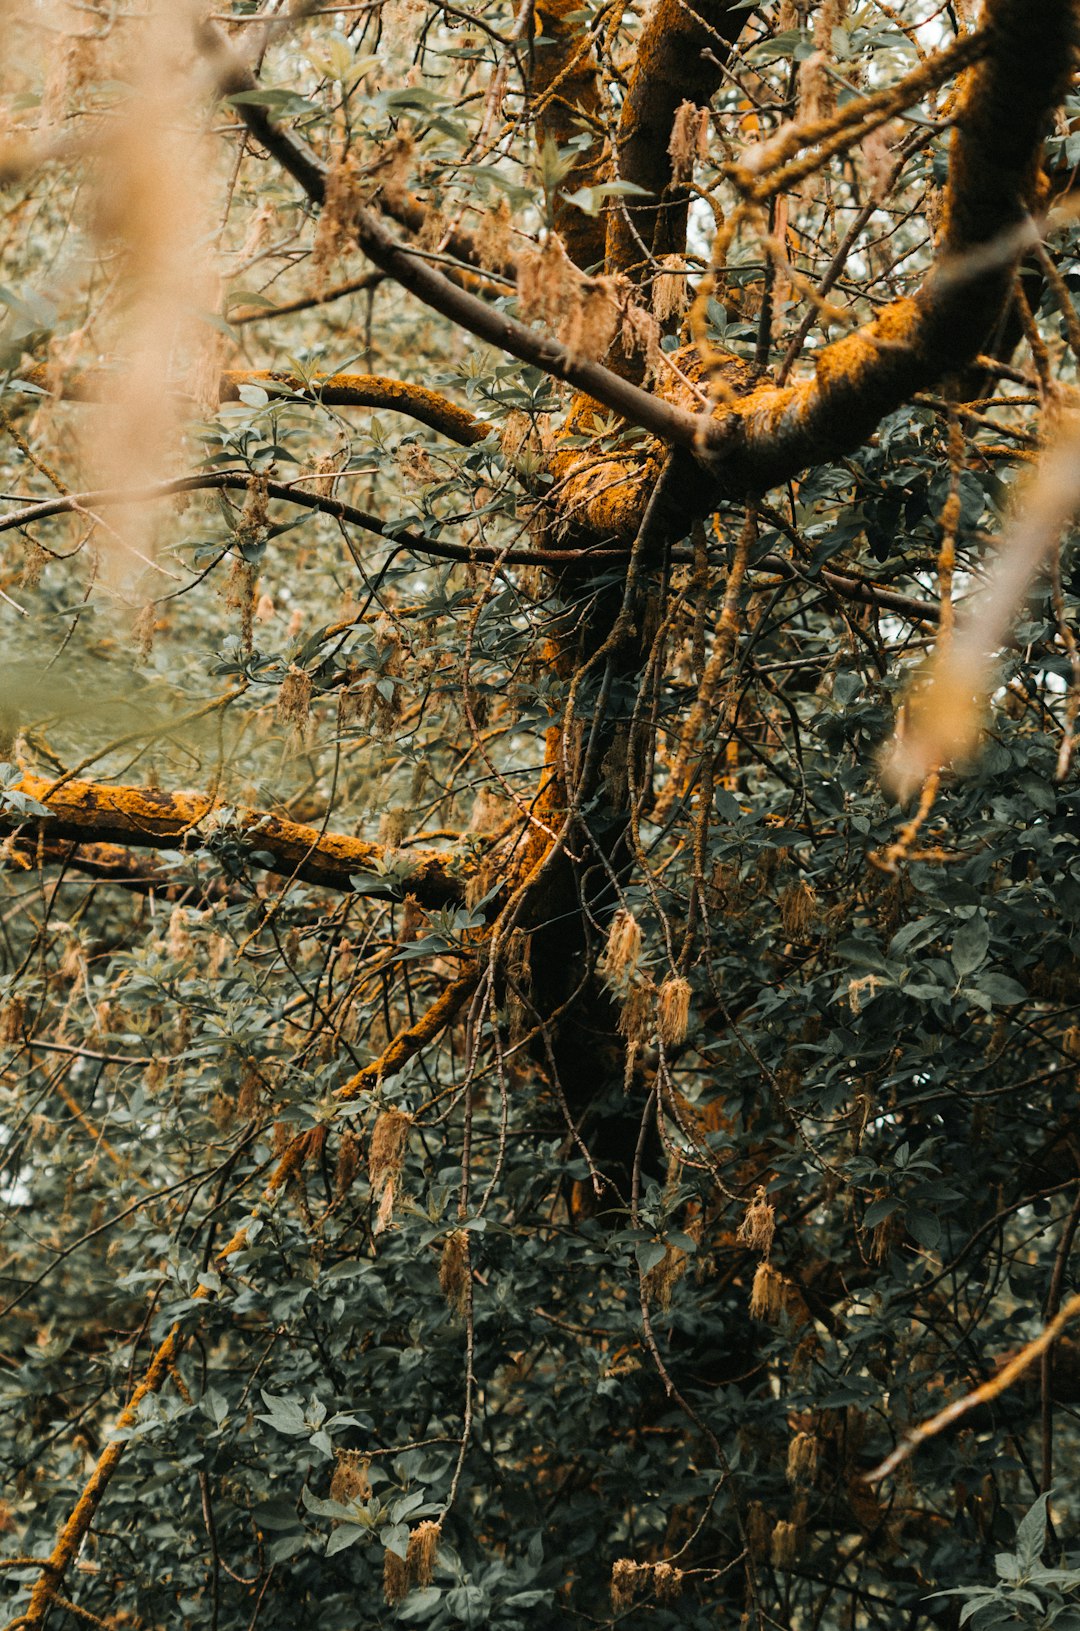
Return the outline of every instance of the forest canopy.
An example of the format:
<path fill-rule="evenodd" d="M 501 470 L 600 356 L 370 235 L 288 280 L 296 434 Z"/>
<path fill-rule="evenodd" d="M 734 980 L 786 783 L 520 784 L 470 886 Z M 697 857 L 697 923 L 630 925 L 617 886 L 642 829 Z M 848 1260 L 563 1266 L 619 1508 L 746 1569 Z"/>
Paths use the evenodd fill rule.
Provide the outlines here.
<path fill-rule="evenodd" d="M 1073 1248 L 1080 1219 L 1080 554 L 1080 113 L 1077 0 L 371 0 L 334 7 L 288 0 L 0 0 L 0 621 L 0 1624 L 137 1631 L 560 1625 L 844 1631 L 1080 1627 L 1080 1301 Z"/>

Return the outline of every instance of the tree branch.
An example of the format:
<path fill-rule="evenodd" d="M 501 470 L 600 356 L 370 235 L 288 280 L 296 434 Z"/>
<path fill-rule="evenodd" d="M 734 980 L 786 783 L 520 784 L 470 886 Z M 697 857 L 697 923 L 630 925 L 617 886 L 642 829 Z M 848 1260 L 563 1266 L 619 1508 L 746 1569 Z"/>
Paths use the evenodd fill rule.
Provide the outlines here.
<path fill-rule="evenodd" d="M 10 837 L 5 841 L 4 857 L 26 871 L 39 866 L 57 865 L 78 872 L 94 882 L 107 883 L 139 895 L 154 895 L 165 900 L 191 893 L 191 885 L 154 861 L 137 856 L 129 849 L 113 844 L 91 842 L 79 843 L 57 839 L 41 839 L 32 834 L 28 837 Z M 199 895 L 241 904 L 248 898 L 244 890 L 225 879 L 200 880 Z"/>
<path fill-rule="evenodd" d="M 156 1350 L 144 1374 L 113 1426 L 111 1434 L 34 1585 L 24 1614 L 11 1621 L 5 1631 L 39 1631 L 86 1534 L 90 1528 L 125 1450 L 126 1430 L 135 1424 L 142 1400 L 159 1392 L 174 1370 L 186 1337 L 176 1322 Z M 471 967 L 448 985 L 426 1014 L 393 1038 L 381 1056 L 339 1088 L 338 1097 L 346 1101 L 400 1071 L 406 1062 L 454 1020 L 479 983 L 479 972 Z M 290 1180 L 302 1169 L 309 1155 L 322 1149 L 326 1126 L 317 1126 L 294 1137 L 284 1150 L 249 1217 L 215 1255 L 214 1264 L 219 1271 L 248 1244 L 252 1222 L 274 1205 Z M 192 1299 L 206 1300 L 212 1295 L 204 1280 L 192 1290 Z"/>
<path fill-rule="evenodd" d="M 630 547 L 619 545 L 575 549 L 499 551 L 491 547 L 459 545 L 428 540 L 408 531 L 389 531 L 377 518 L 346 503 L 273 482 L 267 484 L 267 497 L 314 510 L 362 528 L 412 553 L 469 564 L 498 564 L 506 567 L 536 565 L 562 568 L 575 563 L 605 566 L 628 560 Z M 176 479 L 145 488 L 103 490 L 47 499 L 0 518 L 0 533 L 60 514 L 91 512 L 98 508 L 150 501 L 192 491 L 221 489 L 247 491 L 252 477 L 238 472 L 209 472 Z M 915 599 L 857 576 L 824 566 L 819 573 L 821 581 L 842 597 L 899 614 L 915 622 L 934 622 L 940 616 L 936 604 Z M 772 552 L 756 559 L 751 570 L 797 577 L 791 562 Z M 694 557 L 692 550 L 674 547 L 668 557 L 672 565 L 693 565 Z"/>
<path fill-rule="evenodd" d="M 241 103 L 233 105 L 251 135 L 295 178 L 312 201 L 321 205 L 325 195 L 326 166 L 303 141 L 277 125 L 264 108 L 256 104 Z M 213 72 L 219 97 L 228 98 L 261 89 L 260 82 L 249 64 L 237 54 L 220 29 L 207 18 L 195 29 L 196 41 Z M 466 287 L 490 290 L 491 284 L 471 236 L 460 229 L 452 229 L 442 240 L 444 252 L 462 263 L 462 270 L 451 269 L 449 279 Z M 381 196 L 380 207 L 409 231 L 418 235 L 430 222 L 429 208 L 413 194 L 405 190 L 391 197 Z M 489 269 L 513 280 L 516 269 L 509 263 Z"/>
<path fill-rule="evenodd" d="M 378 898 L 398 898 L 407 891 L 423 904 L 439 907 L 461 900 L 475 863 L 470 857 L 429 850 L 389 851 L 386 847 L 347 835 L 326 832 L 261 811 L 229 805 L 209 794 L 72 781 L 60 785 L 27 773 L 13 788 L 47 807 L 49 818 L 27 817 L 8 807 L 0 811 L 0 832 L 13 833 L 40 819 L 47 843 L 66 840 L 81 844 L 120 844 L 157 850 L 183 849 L 190 839 L 198 847 L 206 845 L 214 833 L 248 865 L 338 890 L 351 890 L 354 875 L 366 875 L 355 892 Z"/>
<path fill-rule="evenodd" d="M 562 343 L 494 308 L 449 281 L 445 276 L 396 241 L 370 209 L 359 209 L 356 218 L 356 240 L 371 261 L 422 302 L 468 332 L 569 385 L 631 423 L 645 429 L 664 442 L 694 451 L 700 443 L 703 422 L 696 416 L 636 386 L 598 362 L 576 357 Z"/>
<path fill-rule="evenodd" d="M 686 412 L 636 387 L 599 363 L 576 359 L 559 343 L 487 305 L 398 244 L 370 209 L 357 209 L 356 234 L 360 246 L 377 267 L 450 321 L 582 392 L 667 443 L 690 449 L 708 465 L 719 490 L 734 494 L 767 490 L 814 462 L 834 458 L 860 445 L 884 416 L 977 355 L 1011 288 L 1015 266 L 1031 235 L 1027 217 L 1036 187 L 1044 129 L 1072 74 L 1076 27 L 1073 0 L 987 0 L 987 56 L 969 75 L 956 119 L 939 257 L 916 295 L 889 304 L 872 322 L 821 351 L 813 379 L 788 387 L 763 386 L 708 418 Z M 311 155 L 291 137 L 277 144 L 276 155 L 314 199 L 322 198 L 322 169 L 313 177 Z M 254 114 L 263 111 L 240 106 L 245 121 Z"/>
<path fill-rule="evenodd" d="M 872 608 L 895 613 L 914 623 L 937 623 L 941 612 L 936 604 L 919 600 L 876 584 L 856 574 L 840 572 L 832 568 L 820 568 L 816 578 L 840 597 Z M 751 571 L 773 573 L 806 583 L 815 581 L 799 573 L 785 557 L 773 552 L 755 558 Z"/>
<path fill-rule="evenodd" d="M 381 1056 L 361 1069 L 336 1090 L 336 1098 L 349 1101 L 376 1087 L 383 1078 L 397 1073 L 408 1059 L 414 1055 L 452 1021 L 480 985 L 481 969 L 475 964 L 468 967 L 452 982 L 424 1015 L 394 1038 Z"/>
<path fill-rule="evenodd" d="M 357 277 L 326 289 L 321 293 L 311 293 L 277 305 L 271 304 L 246 307 L 230 311 L 227 320 L 233 328 L 261 321 L 290 315 L 328 304 L 354 293 L 372 291 L 381 285 L 384 279 L 381 273 L 369 271 Z"/>
<path fill-rule="evenodd" d="M 985 17 L 986 55 L 968 76 L 956 115 L 939 253 L 915 297 L 895 300 L 870 323 L 821 351 L 812 378 L 784 388 L 763 386 L 733 404 L 707 439 L 719 455 L 714 468 L 728 491 L 764 491 L 814 463 L 834 458 L 861 445 L 885 415 L 963 366 L 979 353 L 1011 291 L 1016 265 L 1035 232 L 1028 215 L 1036 196 L 1044 134 L 1052 111 L 1066 91 L 1073 70 L 1076 39 L 1076 9 L 1071 0 L 988 0 Z"/>
<path fill-rule="evenodd" d="M 555 194 L 554 225 L 564 242 L 570 259 L 583 271 L 598 267 L 604 260 L 604 229 L 601 215 L 589 215 L 565 199 L 564 193 L 599 183 L 605 171 L 605 145 L 596 128 L 601 117 L 599 68 L 588 30 L 589 15 L 576 0 L 536 0 L 536 19 L 543 43 L 535 45 L 532 93 L 537 141 L 541 149 L 548 140 L 563 148 L 589 128 L 593 131 L 590 145 L 578 153 Z"/>
<path fill-rule="evenodd" d="M 222 403 L 240 400 L 239 391 L 244 386 L 260 387 L 300 401 L 339 407 L 358 406 L 404 414 L 463 445 L 472 445 L 485 438 L 491 428 L 468 411 L 429 388 L 385 376 L 347 373 L 317 374 L 305 378 L 283 370 L 229 370 L 220 375 L 219 399 Z M 54 392 L 62 400 L 94 402 L 106 399 L 112 382 L 110 374 L 99 370 L 78 371 L 62 379 Z M 40 364 L 23 372 L 20 377 L 30 384 L 52 391 L 47 366 Z"/>
<path fill-rule="evenodd" d="M 609 273 L 627 273 L 638 281 L 650 270 L 642 258 L 642 242 L 654 257 L 684 252 L 689 193 L 677 182 L 669 146 L 677 108 L 686 100 L 706 109 L 723 78 L 723 56 L 755 14 L 756 7 L 735 9 L 725 0 L 697 0 L 693 7 L 682 0 L 660 0 L 644 27 L 620 114 L 616 142 L 616 178 L 644 188 L 648 196 L 617 201 L 607 217 L 606 268 Z"/>
<path fill-rule="evenodd" d="M 287 372 L 260 370 L 231 370 L 221 375 L 220 398 L 222 402 L 238 400 L 241 386 L 252 385 L 289 393 L 290 397 L 331 406 L 359 406 L 405 414 L 466 447 L 487 437 L 491 428 L 468 411 L 427 387 L 382 376 L 345 373 L 312 376 L 307 380 Z"/>
<path fill-rule="evenodd" d="M 371 514 L 344 502 L 281 483 L 267 482 L 267 497 L 317 511 L 365 530 L 412 554 L 470 564 L 563 566 L 572 561 L 594 561 L 601 565 L 625 559 L 628 552 L 624 547 L 547 550 L 532 549 L 503 551 L 487 546 L 460 545 L 428 539 L 414 532 L 389 526 Z M 205 490 L 248 491 L 254 477 L 242 471 L 210 471 L 137 488 L 102 489 L 38 501 L 0 518 L 0 533 L 65 513 L 89 514 L 107 507 L 144 503 L 184 493 Z"/>
<path fill-rule="evenodd" d="M 370 208 L 356 208 L 356 242 L 374 265 L 427 305 L 477 337 L 567 383 L 666 442 L 693 449 L 698 425 L 695 416 L 672 406 L 629 383 L 598 363 L 574 359 L 566 347 L 490 306 L 395 240 Z M 276 126 L 261 107 L 241 102 L 236 109 L 250 132 L 276 158 L 314 203 L 324 203 L 327 167 L 301 140 Z M 205 23 L 197 34 L 203 49 L 215 64 L 222 95 L 255 88 L 258 82 L 211 23 Z"/>

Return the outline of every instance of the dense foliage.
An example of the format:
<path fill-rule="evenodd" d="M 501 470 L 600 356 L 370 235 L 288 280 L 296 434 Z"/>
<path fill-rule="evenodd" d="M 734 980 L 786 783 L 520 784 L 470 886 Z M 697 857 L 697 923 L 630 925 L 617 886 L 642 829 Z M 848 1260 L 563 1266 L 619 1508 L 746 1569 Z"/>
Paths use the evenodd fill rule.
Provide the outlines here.
<path fill-rule="evenodd" d="M 1018 489 L 1071 407 L 1080 347 L 1070 0 L 898 1 L 629 0 L 377 0 L 343 8 L 110 5 L 5 4 L 2 269 L 0 811 L 0 1583 L 8 1625 L 345 1631 L 358 1625 L 866 1628 L 1078 1625 L 1080 1341 L 1070 1333 L 875 1482 L 867 1476 L 918 1424 L 992 1379 L 1069 1301 L 1080 1203 L 1080 787 L 1074 762 L 1080 557 L 1067 534 L 1004 652 L 979 756 L 881 780 L 882 749 L 926 727 L 927 703 L 896 724 L 910 678 L 984 576 Z M 977 708 L 971 692 L 933 701 L 938 742 L 961 744 Z"/>

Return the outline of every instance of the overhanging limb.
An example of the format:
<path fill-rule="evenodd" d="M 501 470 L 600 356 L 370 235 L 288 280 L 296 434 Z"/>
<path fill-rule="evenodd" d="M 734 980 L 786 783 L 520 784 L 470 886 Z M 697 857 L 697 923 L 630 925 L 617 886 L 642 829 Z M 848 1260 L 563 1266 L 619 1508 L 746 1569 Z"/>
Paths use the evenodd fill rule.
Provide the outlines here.
<path fill-rule="evenodd" d="M 44 778 L 26 774 L 9 792 L 24 794 L 46 808 L 49 815 L 24 814 L 10 805 L 0 809 L 0 833 L 11 833 L 41 824 L 47 841 L 67 840 L 79 843 L 124 844 L 134 848 L 165 850 L 206 846 L 213 839 L 230 846 L 247 865 L 317 885 L 382 898 L 398 898 L 409 892 L 423 905 L 439 907 L 462 900 L 467 880 L 476 863 L 470 858 L 427 849 L 389 851 L 386 846 L 297 823 L 265 811 L 228 805 L 213 795 L 69 780 L 58 786 Z M 351 880 L 360 875 L 364 881 L 355 887 Z"/>

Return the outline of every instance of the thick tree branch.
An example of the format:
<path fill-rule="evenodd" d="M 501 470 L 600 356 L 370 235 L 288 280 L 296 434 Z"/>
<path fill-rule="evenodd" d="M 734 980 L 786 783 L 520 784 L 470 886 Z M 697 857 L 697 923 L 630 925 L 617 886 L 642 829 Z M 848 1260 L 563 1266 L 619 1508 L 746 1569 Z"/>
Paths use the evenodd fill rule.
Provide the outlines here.
<path fill-rule="evenodd" d="M 408 892 L 423 904 L 439 907 L 461 899 L 474 862 L 468 857 L 428 850 L 388 851 L 384 846 L 343 834 L 329 833 L 261 811 L 229 805 L 209 794 L 71 781 L 58 786 L 44 778 L 26 774 L 14 787 L 48 808 L 48 818 L 26 817 L 8 807 L 0 811 L 0 832 L 11 833 L 41 819 L 46 842 L 68 840 L 81 844 L 125 844 L 133 847 L 165 850 L 205 846 L 215 833 L 219 844 L 237 854 L 247 865 L 338 890 L 351 890 L 353 876 L 365 875 L 359 894 L 395 899 Z"/>
<path fill-rule="evenodd" d="M 463 445 L 473 445 L 489 434 L 490 427 L 461 407 L 430 388 L 385 376 L 347 373 L 318 374 L 303 378 L 286 370 L 229 370 L 220 375 L 219 401 L 236 402 L 243 386 L 255 386 L 305 402 L 338 407 L 357 406 L 404 414 Z M 112 379 L 107 373 L 91 370 L 75 372 L 54 384 L 45 365 L 37 365 L 20 376 L 28 383 L 53 392 L 63 400 L 94 402 L 107 399 Z"/>
<path fill-rule="evenodd" d="M 963 366 L 980 352 L 1010 294 L 1015 268 L 1033 233 L 1028 214 L 1036 201 L 1043 138 L 1053 110 L 1066 91 L 1074 68 L 1077 22 L 1075 0 L 988 0 L 985 12 L 986 56 L 968 75 L 956 117 L 939 250 L 933 267 L 915 297 L 893 301 L 874 321 L 821 351 L 813 378 L 782 389 L 765 385 L 736 402 L 708 439 L 721 455 L 716 467 L 726 488 L 763 491 L 813 463 L 837 457 L 861 444 L 885 415 Z"/>
<path fill-rule="evenodd" d="M 554 226 L 563 239 L 570 259 L 582 270 L 598 268 L 604 257 L 604 229 L 601 215 L 589 215 L 566 201 L 564 194 L 601 181 L 605 167 L 605 144 L 598 130 L 601 113 L 599 68 L 588 30 L 589 15 L 576 0 L 537 0 L 535 15 L 541 38 L 535 47 L 532 93 L 537 141 L 541 148 L 549 140 L 562 149 L 589 130 L 592 138 L 588 146 L 579 151 L 557 191 L 554 206 Z"/>
<path fill-rule="evenodd" d="M 696 417 L 649 395 L 598 363 L 574 359 L 566 347 L 493 308 L 393 238 L 372 209 L 356 209 L 357 242 L 373 264 L 430 307 L 478 337 L 568 383 L 633 423 L 678 446 L 695 446 Z M 263 108 L 243 102 L 236 108 L 251 134 L 273 154 L 314 203 L 324 203 L 327 167 L 301 140 L 274 125 Z M 207 22 L 198 34 L 202 47 L 214 63 L 223 96 L 253 89 L 258 85 L 250 69 L 237 58 L 214 25 Z"/>
<path fill-rule="evenodd" d="M 369 259 L 410 293 L 460 327 L 526 363 L 530 363 L 671 445 L 692 449 L 698 447 L 702 424 L 696 416 L 639 388 L 599 362 L 577 357 L 558 341 L 496 309 L 450 282 L 446 277 L 395 240 L 371 210 L 360 209 L 356 218 L 356 239 Z"/>
<path fill-rule="evenodd" d="M 618 201 L 608 215 L 606 246 L 607 272 L 628 274 L 638 282 L 649 270 L 642 244 L 654 258 L 684 251 L 689 193 L 677 180 L 669 147 L 677 108 L 686 101 L 706 109 L 722 80 L 724 58 L 757 8 L 735 8 L 726 0 L 697 0 L 691 7 L 682 0 L 659 0 L 644 28 L 620 114 L 616 143 L 616 177 L 644 188 L 647 196 Z"/>
<path fill-rule="evenodd" d="M 232 370 L 221 375 L 221 401 L 238 401 L 241 387 L 251 385 L 267 388 L 273 395 L 275 388 L 302 400 L 338 407 L 356 406 L 400 413 L 426 425 L 462 445 L 473 445 L 489 435 L 490 427 L 463 408 L 427 387 L 382 376 L 345 373 L 312 376 L 307 381 L 287 372 L 259 370 Z"/>

